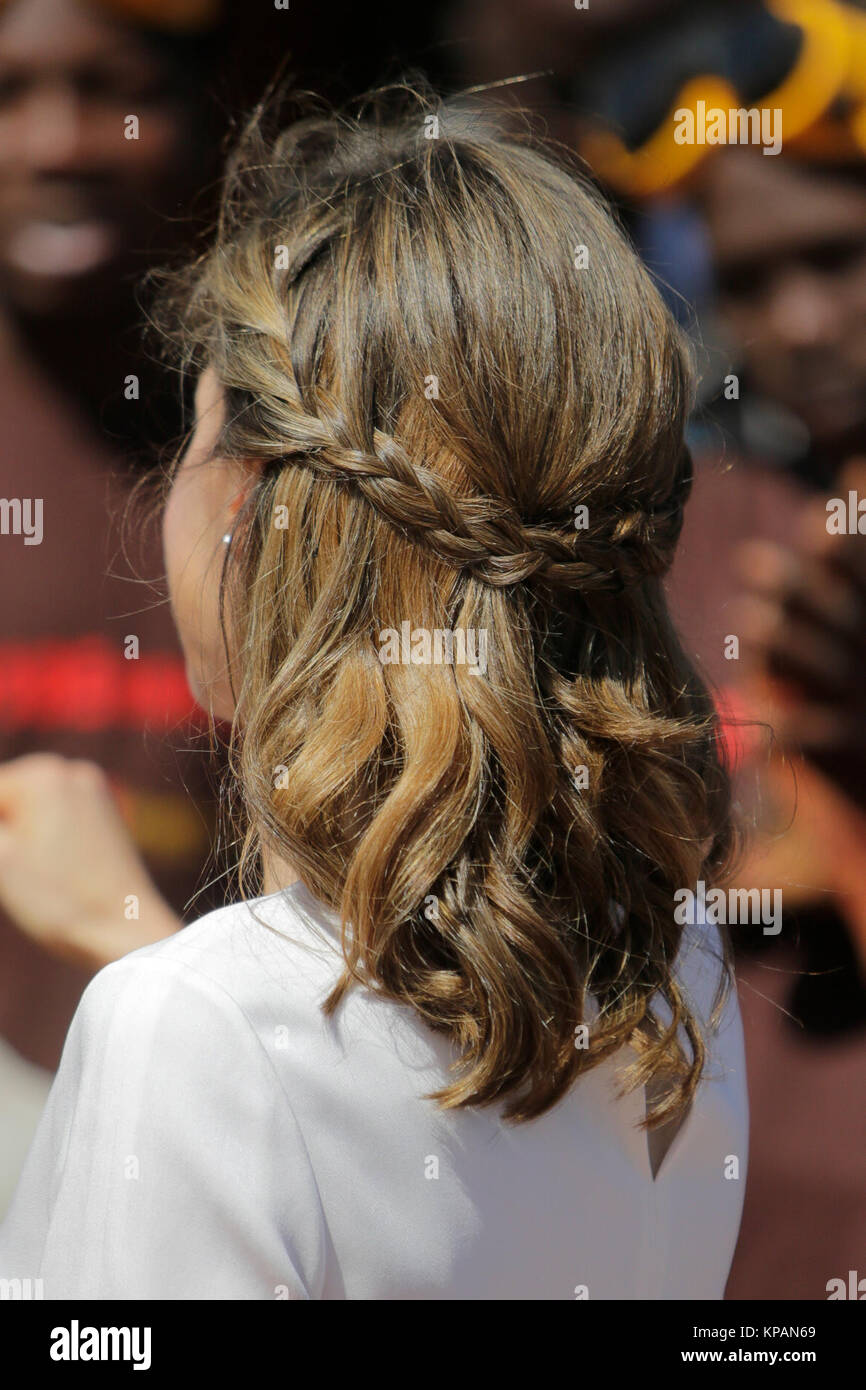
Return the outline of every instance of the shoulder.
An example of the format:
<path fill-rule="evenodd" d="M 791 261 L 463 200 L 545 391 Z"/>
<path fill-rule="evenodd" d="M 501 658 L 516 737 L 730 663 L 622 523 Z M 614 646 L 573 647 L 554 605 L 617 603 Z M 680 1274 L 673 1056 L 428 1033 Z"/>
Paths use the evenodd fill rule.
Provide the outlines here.
<path fill-rule="evenodd" d="M 243 1005 L 246 991 L 252 986 L 258 991 L 263 979 L 273 976 L 274 969 L 298 982 L 332 975 L 341 960 L 339 933 L 322 910 L 314 916 L 306 905 L 307 899 L 288 891 L 216 909 L 162 940 L 136 950 L 104 967 L 90 984 L 87 992 L 110 996 L 134 976 L 142 990 L 159 993 L 174 982 L 179 989 L 196 990 Z"/>
<path fill-rule="evenodd" d="M 180 1041 L 207 1032 L 212 1051 L 220 1039 L 261 1032 L 263 1017 L 309 1012 L 316 1009 L 337 977 L 342 958 L 337 937 L 311 920 L 289 895 L 283 894 L 217 909 L 164 940 L 132 952 L 100 970 L 84 990 L 75 1019 L 75 1032 L 80 1043 L 114 1034 L 123 1051 L 174 1036 Z"/>
<path fill-rule="evenodd" d="M 280 928 L 269 935 L 257 910 L 259 902 L 218 909 L 163 941 L 130 953 L 100 970 L 85 989 L 68 1032 L 57 1080 L 57 1102 L 71 1123 L 97 1135 L 105 1123 L 118 1124 L 118 1116 L 147 1116 L 148 1130 L 165 1136 L 166 1144 L 192 1127 L 247 1130 L 256 1126 L 258 1113 L 272 1115 L 272 1122 L 294 1126 L 293 1109 L 308 1040 L 320 1026 L 319 1005 L 324 981 L 335 973 L 334 949 L 326 956 L 314 949 L 313 934 L 282 905 L 265 900 L 265 916 L 276 920 Z"/>
<path fill-rule="evenodd" d="M 325 1234 L 316 1178 L 297 1115 L 298 1073 L 283 1066 L 247 1007 L 255 994 L 241 967 L 231 977 L 230 958 L 242 959 L 233 935 L 244 913 L 231 910 L 210 915 L 167 941 L 133 953 L 100 970 L 85 990 L 69 1031 L 61 1063 L 22 1180 L 0 1264 L 39 1271 L 51 1298 L 273 1298 L 275 1289 L 287 1288 L 292 1298 L 314 1297 L 321 1279 Z"/>

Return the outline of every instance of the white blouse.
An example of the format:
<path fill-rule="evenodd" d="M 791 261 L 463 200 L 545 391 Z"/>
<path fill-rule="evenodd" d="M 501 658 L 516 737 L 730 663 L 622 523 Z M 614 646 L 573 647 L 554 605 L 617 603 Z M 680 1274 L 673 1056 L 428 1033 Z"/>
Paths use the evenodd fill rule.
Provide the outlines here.
<path fill-rule="evenodd" d="M 552 1111 L 522 1126 L 504 1123 L 497 1107 L 444 1113 L 423 1096 L 446 1083 L 456 1052 L 410 1010 L 355 986 L 330 1020 L 319 1009 L 340 969 L 337 918 L 297 884 L 281 893 L 216 911 L 163 942 L 136 951 L 100 971 L 87 988 L 71 1025 L 57 1076 L 0 1236 L 0 1279 L 40 1280 L 47 1299 L 722 1299 L 740 1221 L 747 1166 L 748 1114 L 741 1021 L 734 992 L 711 1044 L 711 1064 L 690 1111 L 653 1180 L 646 1133 L 635 1127 L 646 1105 L 642 1090 L 616 1101 L 612 1086 L 619 1068 L 635 1056 L 629 1049 L 591 1070 Z M 718 928 L 686 926 L 677 972 L 702 1019 L 708 1016 L 718 976 Z"/>

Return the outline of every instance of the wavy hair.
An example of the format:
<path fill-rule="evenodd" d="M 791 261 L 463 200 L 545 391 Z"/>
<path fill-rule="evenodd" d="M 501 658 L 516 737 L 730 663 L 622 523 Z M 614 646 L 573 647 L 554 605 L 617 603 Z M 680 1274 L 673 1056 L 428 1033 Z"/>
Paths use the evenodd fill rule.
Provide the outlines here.
<path fill-rule="evenodd" d="M 598 193 L 566 154 L 458 99 L 441 103 L 425 88 L 402 83 L 341 114 L 317 109 L 268 135 L 269 112 L 257 111 L 231 157 L 214 245 L 169 285 L 162 318 L 188 369 L 214 368 L 228 403 L 219 454 L 260 461 L 260 476 L 238 518 L 223 577 L 236 703 L 230 755 L 247 824 L 240 880 L 266 846 L 295 867 L 306 888 L 341 917 L 344 971 L 323 1007 L 330 1014 L 356 982 L 406 1005 L 457 1045 L 455 1079 L 430 1097 L 446 1108 L 502 1102 L 505 1118 L 525 1122 L 553 1106 L 582 1074 L 628 1043 L 635 1053 L 622 1089 L 665 1081 L 647 1126 L 684 1116 L 707 1063 L 706 1037 L 673 971 L 683 929 L 673 920 L 676 889 L 724 875 L 735 839 L 714 703 L 682 651 L 667 612 L 661 583 L 677 544 L 692 470 L 683 435 L 693 391 L 691 357 L 659 293 Z M 383 661 L 383 633 L 486 634 L 486 669 L 443 658 Z M 576 1029 L 589 1020 L 590 996 L 598 1005 L 586 1046 L 576 1046 Z M 726 936 L 717 1010 L 729 987 L 730 949 Z M 651 1005 L 657 991 L 672 1013 L 662 1024 Z"/>

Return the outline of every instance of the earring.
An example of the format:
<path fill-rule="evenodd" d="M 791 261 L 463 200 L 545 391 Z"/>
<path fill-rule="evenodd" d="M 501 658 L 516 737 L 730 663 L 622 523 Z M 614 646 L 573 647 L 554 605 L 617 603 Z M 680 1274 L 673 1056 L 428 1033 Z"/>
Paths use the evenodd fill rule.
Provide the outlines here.
<path fill-rule="evenodd" d="M 231 543 L 232 537 L 232 533 L 227 533 L 222 537 L 222 542 L 227 545 Z"/>

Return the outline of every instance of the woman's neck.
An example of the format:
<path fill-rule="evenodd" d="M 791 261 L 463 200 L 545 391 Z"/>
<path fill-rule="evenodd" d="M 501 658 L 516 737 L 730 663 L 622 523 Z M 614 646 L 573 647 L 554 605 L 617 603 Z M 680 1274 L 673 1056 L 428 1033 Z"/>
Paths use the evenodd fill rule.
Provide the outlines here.
<path fill-rule="evenodd" d="M 273 851 L 263 847 L 261 854 L 262 870 L 262 880 L 263 894 L 268 895 L 281 891 L 299 880 L 299 875 L 296 869 L 287 861 L 281 858 Z"/>

